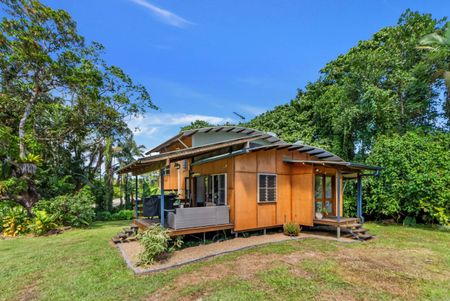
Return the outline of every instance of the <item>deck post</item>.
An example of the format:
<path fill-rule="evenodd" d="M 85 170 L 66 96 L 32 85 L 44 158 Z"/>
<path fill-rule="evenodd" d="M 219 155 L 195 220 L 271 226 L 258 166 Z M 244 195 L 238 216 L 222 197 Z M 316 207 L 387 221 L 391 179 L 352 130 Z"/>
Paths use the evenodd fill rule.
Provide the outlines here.
<path fill-rule="evenodd" d="M 135 179 L 135 218 L 138 219 L 138 177 L 136 174 Z"/>
<path fill-rule="evenodd" d="M 364 223 L 364 220 L 362 212 L 362 178 L 361 174 L 358 173 L 357 180 L 357 217 L 360 218 L 361 223 Z"/>
<path fill-rule="evenodd" d="M 339 239 L 341 230 L 340 228 L 341 210 L 341 174 L 340 170 L 338 170 L 336 171 L 337 191 L 337 196 L 336 194 L 337 202 L 337 220 L 338 224 L 337 229 L 337 239 Z"/>
<path fill-rule="evenodd" d="M 165 172 L 163 167 L 160 171 L 160 178 L 161 182 L 160 186 L 161 190 L 161 194 L 160 211 L 160 224 L 163 228 L 165 224 L 164 217 L 164 210 L 165 206 L 164 193 L 164 174 Z"/>

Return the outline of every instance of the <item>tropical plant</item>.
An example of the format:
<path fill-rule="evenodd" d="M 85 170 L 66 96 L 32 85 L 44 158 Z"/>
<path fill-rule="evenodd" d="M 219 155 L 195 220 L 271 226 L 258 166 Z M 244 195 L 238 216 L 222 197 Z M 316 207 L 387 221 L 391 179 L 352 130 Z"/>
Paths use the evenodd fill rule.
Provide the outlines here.
<path fill-rule="evenodd" d="M 300 234 L 301 228 L 299 224 L 291 221 L 292 222 L 285 223 L 283 226 L 283 231 L 285 235 L 292 236 L 297 236 Z"/>
<path fill-rule="evenodd" d="M 158 224 L 154 224 L 145 231 L 139 234 L 138 237 L 140 243 L 144 249 L 139 256 L 140 259 L 139 264 L 140 265 L 152 264 L 153 262 L 161 260 L 166 258 L 171 250 L 169 248 L 169 244 L 170 238 L 168 230 L 162 227 Z"/>
<path fill-rule="evenodd" d="M 42 210 L 38 210 L 34 212 L 34 217 L 31 221 L 29 227 L 30 230 L 33 234 L 37 235 L 41 235 L 46 234 L 50 231 L 57 228 L 58 226 L 56 222 L 55 223 L 56 217 L 56 216 L 48 214 L 46 211 Z"/>
<path fill-rule="evenodd" d="M 443 52 L 445 56 L 445 53 L 450 53 L 450 23 L 447 23 L 445 27 L 435 32 L 426 35 L 421 38 L 420 42 L 420 46 L 417 48 L 423 49 L 430 50 L 434 52 Z M 437 76 L 442 78 L 444 81 L 447 89 L 446 93 L 447 97 L 446 101 L 444 105 L 444 109 L 448 118 L 450 118 L 450 66 L 448 63 L 444 63 L 444 65 L 438 66 L 436 73 Z"/>
<path fill-rule="evenodd" d="M 22 207 L 16 206 L 12 207 L 6 212 L 2 222 L 3 232 L 4 236 L 10 236 L 14 237 L 20 234 L 27 233 L 29 220 L 28 220 L 26 211 Z"/>

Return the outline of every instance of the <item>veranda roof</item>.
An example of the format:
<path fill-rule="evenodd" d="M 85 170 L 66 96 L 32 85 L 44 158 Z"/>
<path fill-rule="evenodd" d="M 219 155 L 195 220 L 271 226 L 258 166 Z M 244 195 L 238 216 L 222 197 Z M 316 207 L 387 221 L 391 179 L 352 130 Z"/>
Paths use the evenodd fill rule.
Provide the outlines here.
<path fill-rule="evenodd" d="M 117 173 L 121 174 L 131 172 L 135 175 L 138 175 L 160 169 L 166 166 L 171 162 L 174 162 L 189 158 L 209 153 L 213 153 L 214 156 L 224 152 L 234 151 L 243 148 L 246 143 L 249 142 L 260 139 L 265 139 L 271 136 L 270 135 L 264 134 L 256 134 L 248 136 L 205 145 L 167 152 L 161 154 L 144 157 L 133 162 L 119 169 Z"/>

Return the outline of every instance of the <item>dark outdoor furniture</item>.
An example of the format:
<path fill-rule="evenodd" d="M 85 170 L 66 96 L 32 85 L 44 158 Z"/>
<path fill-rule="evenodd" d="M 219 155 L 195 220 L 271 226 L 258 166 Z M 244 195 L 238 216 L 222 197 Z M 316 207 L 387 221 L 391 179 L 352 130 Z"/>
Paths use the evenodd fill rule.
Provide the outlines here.
<path fill-rule="evenodd" d="M 156 217 L 160 218 L 161 195 L 153 195 L 149 197 L 145 197 L 143 200 L 143 216 L 146 217 Z M 165 195 L 164 198 L 164 208 L 165 210 L 169 210 L 174 208 L 174 203 L 176 199 L 177 195 Z"/>

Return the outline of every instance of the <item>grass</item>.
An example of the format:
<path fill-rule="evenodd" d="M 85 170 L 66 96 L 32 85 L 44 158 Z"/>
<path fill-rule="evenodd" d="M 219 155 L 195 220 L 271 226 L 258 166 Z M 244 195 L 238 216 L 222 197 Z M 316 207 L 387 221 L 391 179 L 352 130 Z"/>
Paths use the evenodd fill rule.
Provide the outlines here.
<path fill-rule="evenodd" d="M 382 226 L 375 224 L 366 225 L 379 238 L 369 242 L 352 244 L 313 239 L 300 240 L 268 245 L 224 255 L 215 259 L 152 275 L 136 276 L 126 267 L 116 248 L 109 243 L 110 238 L 129 222 L 104 222 L 94 224 L 92 228 L 71 230 L 56 236 L 34 238 L 24 237 L 0 241 L 0 300 L 195 300 L 200 298 L 204 300 L 408 300 L 446 300 L 450 294 L 450 233 L 423 227 L 408 228 L 400 226 Z"/>

